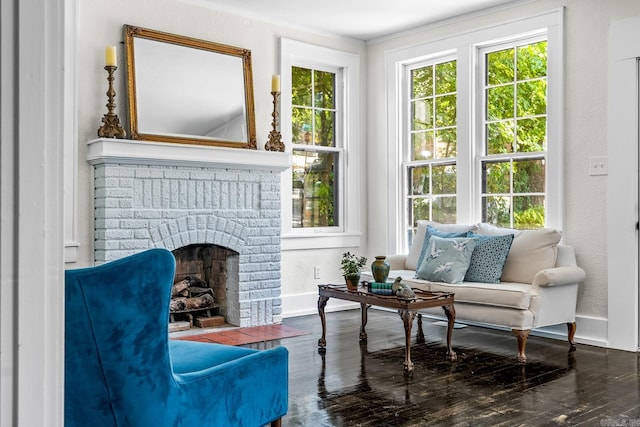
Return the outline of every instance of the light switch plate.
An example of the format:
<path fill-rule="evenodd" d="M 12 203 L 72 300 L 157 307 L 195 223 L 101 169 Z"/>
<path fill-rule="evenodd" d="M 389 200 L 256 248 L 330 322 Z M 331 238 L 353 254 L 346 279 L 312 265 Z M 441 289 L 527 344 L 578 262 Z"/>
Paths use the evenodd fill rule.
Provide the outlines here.
<path fill-rule="evenodd" d="M 604 156 L 597 157 L 589 157 L 589 174 L 592 176 L 604 175 L 608 175 L 608 157 Z"/>

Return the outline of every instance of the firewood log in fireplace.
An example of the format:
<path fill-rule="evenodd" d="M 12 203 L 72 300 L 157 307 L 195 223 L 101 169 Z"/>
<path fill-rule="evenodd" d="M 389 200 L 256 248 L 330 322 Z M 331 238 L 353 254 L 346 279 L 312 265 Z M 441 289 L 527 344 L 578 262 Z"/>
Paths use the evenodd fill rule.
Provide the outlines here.
<path fill-rule="evenodd" d="M 178 311 L 198 309 L 210 307 L 214 305 L 214 298 L 209 294 L 204 294 L 197 297 L 192 297 L 188 298 L 182 297 L 172 299 L 170 305 L 170 311 Z"/>
<path fill-rule="evenodd" d="M 189 287 L 189 280 L 185 279 L 175 283 L 173 284 L 171 296 L 173 298 L 180 296 L 184 297 L 188 296 L 188 292 L 187 288 Z"/>
<path fill-rule="evenodd" d="M 196 276 L 187 276 L 182 280 L 175 282 L 172 288 L 172 298 L 177 297 L 187 297 L 198 296 L 204 293 L 210 292 L 206 290 L 209 289 L 206 282 L 200 278 Z M 211 291 L 210 293 L 213 295 Z"/>

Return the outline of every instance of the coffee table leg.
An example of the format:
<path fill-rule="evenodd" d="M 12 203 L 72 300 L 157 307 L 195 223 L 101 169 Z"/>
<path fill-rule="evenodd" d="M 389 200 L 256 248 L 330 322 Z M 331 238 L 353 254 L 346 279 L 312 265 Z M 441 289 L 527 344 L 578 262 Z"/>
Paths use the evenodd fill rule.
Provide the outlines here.
<path fill-rule="evenodd" d="M 455 309 L 453 305 L 446 305 L 442 307 L 448 319 L 447 336 L 447 356 L 450 361 L 454 361 L 457 360 L 457 356 L 454 350 L 453 350 L 451 342 L 452 338 L 452 334 L 455 322 Z"/>
<path fill-rule="evenodd" d="M 317 303 L 318 309 L 318 313 L 320 317 L 322 326 L 322 335 L 318 342 L 318 347 L 322 349 L 326 348 L 326 326 L 325 307 L 329 298 L 325 296 L 320 296 Z"/>
<path fill-rule="evenodd" d="M 418 330 L 416 336 L 416 342 L 420 344 L 425 343 L 425 338 L 422 325 L 422 314 L 418 312 L 417 316 L 417 320 Z"/>
<path fill-rule="evenodd" d="M 371 306 L 367 304 L 361 303 L 361 327 L 360 331 L 359 340 L 362 343 L 367 342 L 367 334 L 365 329 L 368 319 L 368 308 Z"/>
<path fill-rule="evenodd" d="M 405 373 L 412 373 L 414 366 L 411 360 L 410 352 L 412 323 L 416 314 L 416 310 L 399 309 L 398 312 L 400 316 L 403 321 L 405 330 L 405 354 L 404 369 Z"/>

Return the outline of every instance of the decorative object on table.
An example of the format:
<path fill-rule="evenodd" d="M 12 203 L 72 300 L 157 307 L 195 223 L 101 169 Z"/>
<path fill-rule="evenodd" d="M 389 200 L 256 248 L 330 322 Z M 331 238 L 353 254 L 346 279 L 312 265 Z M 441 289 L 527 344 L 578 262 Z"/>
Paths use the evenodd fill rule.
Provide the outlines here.
<path fill-rule="evenodd" d="M 277 130 L 278 124 L 278 102 L 280 94 L 280 75 L 272 75 L 272 89 L 271 93 L 273 97 L 272 129 L 269 135 L 268 141 L 265 145 L 265 150 L 270 151 L 275 151 L 284 152 L 285 146 L 281 139 L 281 133 Z"/>
<path fill-rule="evenodd" d="M 124 130 L 120 125 L 118 116 L 113 111 L 116 106 L 114 99 L 116 94 L 113 87 L 114 73 L 117 68 L 116 50 L 116 46 L 107 46 L 105 50 L 105 69 L 108 73 L 108 90 L 106 93 L 108 98 L 108 102 L 106 105 L 108 111 L 102 119 L 103 125 L 99 128 L 97 133 L 99 137 L 114 138 L 125 138 L 126 135 Z"/>
<path fill-rule="evenodd" d="M 390 296 L 394 295 L 394 293 L 392 289 L 393 283 L 391 282 L 386 282 L 382 283 L 377 281 L 375 282 L 371 282 L 370 285 L 371 287 L 370 292 L 371 292 L 377 295 Z"/>
<path fill-rule="evenodd" d="M 341 262 L 341 268 L 348 290 L 357 290 L 358 283 L 360 279 L 360 275 L 363 268 L 366 264 L 367 258 L 363 256 L 358 256 L 349 252 L 343 253 L 343 255 Z"/>
<path fill-rule="evenodd" d="M 402 277 L 398 276 L 395 280 L 392 286 L 392 290 L 395 295 L 399 298 L 404 299 L 414 299 L 415 295 L 414 291 L 406 284 L 402 282 Z"/>
<path fill-rule="evenodd" d="M 388 262 L 386 262 L 386 256 L 375 256 L 375 261 L 371 265 L 372 274 L 376 282 L 381 283 L 385 283 L 388 277 L 390 269 L 390 266 Z"/>

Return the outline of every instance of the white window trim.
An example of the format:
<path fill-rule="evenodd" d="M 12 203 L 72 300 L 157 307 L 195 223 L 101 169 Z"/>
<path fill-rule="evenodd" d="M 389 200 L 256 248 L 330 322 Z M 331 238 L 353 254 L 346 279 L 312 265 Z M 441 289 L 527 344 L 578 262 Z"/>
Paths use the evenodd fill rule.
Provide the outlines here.
<path fill-rule="evenodd" d="M 564 9 L 560 8 L 532 16 L 515 20 L 502 24 L 464 33 L 444 39 L 387 52 L 385 60 L 387 76 L 387 115 L 389 174 L 389 216 L 388 239 L 390 253 L 406 252 L 406 233 L 403 233 L 403 170 L 402 165 L 404 130 L 401 122 L 403 105 L 404 67 L 433 56 L 439 56 L 444 52 L 456 51 L 459 72 L 457 81 L 458 141 L 472 141 L 472 143 L 458 145 L 458 223 L 475 223 L 480 221 L 480 204 L 475 195 L 479 188 L 476 160 L 477 140 L 480 136 L 477 127 L 480 101 L 474 92 L 478 74 L 477 51 L 478 47 L 546 29 L 548 44 L 548 74 L 547 125 L 549 146 L 547 150 L 547 203 L 546 226 L 562 230 L 564 222 L 563 187 L 563 106 L 564 102 L 563 73 L 563 23 Z"/>
<path fill-rule="evenodd" d="M 341 157 L 343 177 L 339 184 L 339 214 L 341 222 L 338 227 L 304 228 L 292 228 L 292 203 L 291 196 L 292 180 L 290 168 L 282 174 L 282 225 L 281 250 L 293 250 L 315 248 L 360 247 L 361 233 L 360 227 L 361 219 L 359 184 L 360 168 L 359 164 L 361 144 L 359 138 L 359 112 L 360 60 L 359 55 L 284 38 L 280 40 L 281 59 L 280 67 L 281 73 L 281 101 L 280 110 L 282 138 L 287 152 L 292 152 L 291 144 L 287 142 L 292 140 L 291 125 L 291 66 L 299 66 L 325 70 L 329 67 L 342 70 L 343 79 L 335 84 L 342 85 L 344 118 L 337 121 L 343 125 L 337 127 L 336 132 L 342 132 L 343 150 Z"/>

